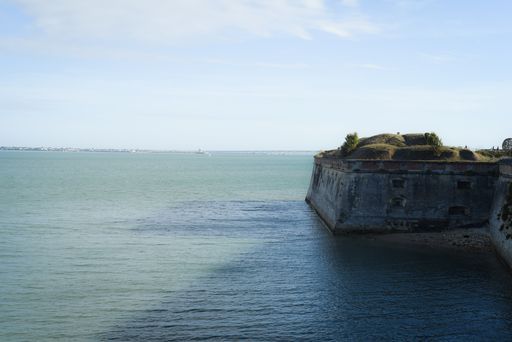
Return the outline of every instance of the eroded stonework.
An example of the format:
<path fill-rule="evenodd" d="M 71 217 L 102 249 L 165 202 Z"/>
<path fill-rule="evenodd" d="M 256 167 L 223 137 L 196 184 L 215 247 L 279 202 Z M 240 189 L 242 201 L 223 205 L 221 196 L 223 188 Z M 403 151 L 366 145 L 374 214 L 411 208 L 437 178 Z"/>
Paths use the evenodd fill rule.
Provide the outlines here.
<path fill-rule="evenodd" d="M 306 199 L 334 233 L 359 232 L 440 230 L 458 227 L 481 226 L 488 221 L 493 198 L 495 185 L 498 179 L 499 168 L 497 163 L 470 162 L 404 161 L 376 160 L 348 160 L 323 158 L 316 158 L 310 187 Z"/>

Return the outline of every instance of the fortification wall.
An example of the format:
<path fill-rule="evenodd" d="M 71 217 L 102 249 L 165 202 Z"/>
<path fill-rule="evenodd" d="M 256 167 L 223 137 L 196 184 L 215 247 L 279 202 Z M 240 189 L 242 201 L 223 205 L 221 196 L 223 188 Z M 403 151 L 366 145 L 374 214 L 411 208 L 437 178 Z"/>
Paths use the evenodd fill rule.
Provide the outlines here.
<path fill-rule="evenodd" d="M 333 233 L 356 232 L 437 230 L 457 227 L 482 225 L 488 221 L 498 173 L 498 165 L 494 163 L 456 162 L 389 161 L 347 160 L 323 158 L 315 158 L 314 168 L 306 200 L 317 212 Z"/>
<path fill-rule="evenodd" d="M 490 228 L 491 238 L 498 254 L 506 261 L 508 265 L 512 267 L 512 159 L 506 159 L 501 161 L 499 166 L 500 170 L 500 175 L 496 185 L 496 189 L 490 218 Z"/>

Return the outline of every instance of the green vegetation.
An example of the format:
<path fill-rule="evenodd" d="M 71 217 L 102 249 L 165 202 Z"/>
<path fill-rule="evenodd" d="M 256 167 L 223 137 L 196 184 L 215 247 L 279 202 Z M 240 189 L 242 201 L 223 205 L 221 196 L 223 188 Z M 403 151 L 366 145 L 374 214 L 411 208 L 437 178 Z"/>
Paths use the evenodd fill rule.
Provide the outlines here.
<path fill-rule="evenodd" d="M 431 133 L 426 133 L 424 134 L 426 142 L 426 144 L 435 147 L 442 147 L 443 145 L 442 141 L 439 136 L 435 133 L 433 132 L 429 132 Z"/>
<path fill-rule="evenodd" d="M 512 157 L 512 150 L 493 150 L 490 149 L 486 150 L 479 150 L 476 152 L 488 158 L 495 159 L 497 159 L 505 157 Z"/>
<path fill-rule="evenodd" d="M 406 146 L 406 144 L 404 136 L 397 134 L 381 134 L 374 136 L 365 138 L 361 138 L 358 146 L 359 148 L 364 146 L 373 145 L 388 145 L 400 147 Z"/>
<path fill-rule="evenodd" d="M 396 147 L 388 144 L 384 144 L 380 143 L 381 144 L 373 144 L 365 145 L 356 149 L 350 156 L 351 159 L 371 159 L 386 160 L 393 159 L 393 157 Z"/>
<path fill-rule="evenodd" d="M 441 149 L 443 145 L 442 141 L 436 133 L 432 132 L 428 132 L 424 134 L 425 138 L 426 144 L 432 147 L 437 156 L 440 156 L 442 153 Z"/>
<path fill-rule="evenodd" d="M 491 161 L 492 157 L 485 154 L 472 151 L 466 148 L 459 148 L 443 146 L 441 138 L 435 132 L 430 132 L 422 134 L 381 134 L 370 137 L 359 138 L 357 133 L 351 133 L 346 136 L 344 143 L 340 149 L 322 152 L 319 156 L 353 159 L 380 160 L 429 160 L 452 161 Z"/>
<path fill-rule="evenodd" d="M 358 147 L 359 142 L 359 138 L 357 132 L 355 132 L 346 135 L 344 144 L 341 147 L 341 151 L 344 156 L 347 156 Z"/>

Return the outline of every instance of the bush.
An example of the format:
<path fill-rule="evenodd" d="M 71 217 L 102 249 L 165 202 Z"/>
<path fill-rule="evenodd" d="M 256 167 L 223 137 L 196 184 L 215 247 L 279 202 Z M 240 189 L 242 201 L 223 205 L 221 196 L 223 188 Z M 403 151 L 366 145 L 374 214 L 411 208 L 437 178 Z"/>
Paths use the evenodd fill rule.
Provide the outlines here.
<path fill-rule="evenodd" d="M 357 132 L 353 132 L 355 133 L 346 134 L 345 141 L 341 147 L 342 155 L 346 156 L 356 149 L 359 143 L 359 138 Z"/>
<path fill-rule="evenodd" d="M 425 133 L 425 138 L 427 145 L 429 145 L 433 148 L 435 155 L 439 157 L 441 154 L 441 148 L 443 145 L 442 141 L 438 135 L 436 133 L 432 132 L 428 133 L 429 132 Z"/>
<path fill-rule="evenodd" d="M 425 139 L 427 144 L 434 147 L 442 147 L 443 145 L 442 141 L 439 136 L 435 133 L 433 132 L 429 132 L 431 133 L 425 133 Z"/>

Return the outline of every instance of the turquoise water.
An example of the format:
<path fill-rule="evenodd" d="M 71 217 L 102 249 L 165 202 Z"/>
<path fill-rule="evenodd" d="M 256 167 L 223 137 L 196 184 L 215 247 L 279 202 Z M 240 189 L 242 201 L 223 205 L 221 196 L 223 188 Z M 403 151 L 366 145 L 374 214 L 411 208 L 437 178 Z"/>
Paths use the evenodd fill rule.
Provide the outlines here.
<path fill-rule="evenodd" d="M 512 337 L 512 278 L 493 256 L 412 250 L 384 245 L 355 237 L 335 238 L 326 231 L 304 201 L 312 165 L 312 155 L 274 155 L 231 153 L 215 153 L 210 156 L 190 154 L 66 153 L 62 152 L 0 152 L 0 340 L 174 340 L 213 338 L 218 339 L 322 339 L 415 338 L 472 339 L 480 337 L 503 339 Z"/>

